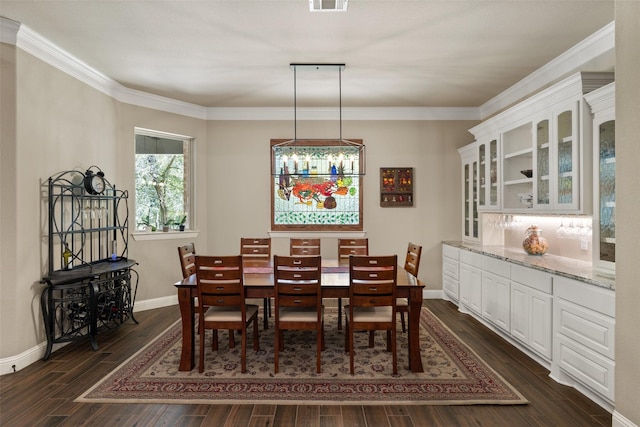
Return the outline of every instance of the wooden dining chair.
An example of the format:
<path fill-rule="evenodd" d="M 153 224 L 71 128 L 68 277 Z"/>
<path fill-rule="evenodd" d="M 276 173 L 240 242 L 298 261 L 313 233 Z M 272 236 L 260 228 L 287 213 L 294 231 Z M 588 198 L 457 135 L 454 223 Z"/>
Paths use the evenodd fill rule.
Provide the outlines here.
<path fill-rule="evenodd" d="M 218 349 L 218 338 L 217 333 L 218 329 L 241 330 L 242 335 L 241 344 L 241 373 L 246 372 L 247 327 L 251 322 L 253 326 L 253 350 L 258 351 L 259 347 L 257 321 L 258 306 L 245 303 L 245 291 L 243 281 L 243 265 L 241 256 L 205 256 L 199 255 L 195 257 L 196 269 L 197 294 L 200 303 L 198 306 L 200 339 L 199 372 L 204 372 L 205 330 L 213 329 L 212 348 L 213 352 Z"/>
<path fill-rule="evenodd" d="M 290 256 L 298 256 L 302 255 L 307 256 L 317 256 L 321 255 L 321 242 L 319 238 L 290 238 Z"/>
<path fill-rule="evenodd" d="M 256 263 L 263 263 L 268 266 L 271 260 L 271 238 L 241 238 L 240 246 L 243 259 Z M 263 327 L 266 331 L 268 328 L 268 318 L 272 316 L 271 303 L 271 298 L 264 298 L 263 303 L 264 307 L 263 322 Z"/>
<path fill-rule="evenodd" d="M 354 238 L 350 239 L 338 239 L 338 250 L 339 260 L 343 260 L 348 259 L 350 255 L 369 255 L 368 246 L 368 238 Z M 338 330 L 342 330 L 342 299 L 338 298 Z"/>
<path fill-rule="evenodd" d="M 387 350 L 392 352 L 393 368 L 393 374 L 397 375 L 396 320 L 397 260 L 397 254 L 388 256 L 351 256 L 349 268 L 350 283 L 349 290 L 349 303 L 345 308 L 345 349 L 349 351 L 350 359 L 350 373 L 354 375 L 354 330 L 387 330 Z M 374 344 L 370 342 L 370 347 Z"/>
<path fill-rule="evenodd" d="M 193 242 L 191 243 L 179 246 L 178 249 L 179 256 L 183 277 L 183 278 L 187 278 L 196 272 L 195 258 L 196 256 L 195 245 Z M 229 329 L 229 347 L 234 349 L 235 345 L 234 331 Z M 195 305 L 199 305 L 199 300 L 197 300 Z"/>
<path fill-rule="evenodd" d="M 418 274 L 421 256 L 422 246 L 409 242 L 404 266 L 405 270 L 412 275 L 417 278 Z M 403 334 L 406 330 L 405 313 L 408 313 L 409 303 L 407 298 L 397 298 L 397 310 L 400 314 Z"/>
<path fill-rule="evenodd" d="M 190 243 L 178 247 L 178 251 L 183 278 L 187 278 L 195 273 L 195 255 L 196 257 L 195 247 L 194 243 Z"/>
<path fill-rule="evenodd" d="M 324 345 L 324 309 L 322 304 L 321 283 L 321 256 L 298 256 L 288 257 L 274 255 L 275 315 L 274 373 L 278 374 L 279 366 L 279 352 L 284 350 L 284 330 L 316 330 L 317 359 L 317 373 L 321 373 L 321 352 Z"/>

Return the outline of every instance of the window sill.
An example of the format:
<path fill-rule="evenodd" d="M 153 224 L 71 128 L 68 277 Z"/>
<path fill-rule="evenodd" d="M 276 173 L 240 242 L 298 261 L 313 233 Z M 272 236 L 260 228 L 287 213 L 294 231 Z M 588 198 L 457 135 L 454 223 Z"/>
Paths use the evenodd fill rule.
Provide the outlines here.
<path fill-rule="evenodd" d="M 174 231 L 162 232 L 164 231 L 146 232 L 140 231 L 131 233 L 131 235 L 135 241 L 163 240 L 182 239 L 193 239 L 197 237 L 200 231 L 197 230 L 187 230 L 183 232 L 179 231 Z"/>

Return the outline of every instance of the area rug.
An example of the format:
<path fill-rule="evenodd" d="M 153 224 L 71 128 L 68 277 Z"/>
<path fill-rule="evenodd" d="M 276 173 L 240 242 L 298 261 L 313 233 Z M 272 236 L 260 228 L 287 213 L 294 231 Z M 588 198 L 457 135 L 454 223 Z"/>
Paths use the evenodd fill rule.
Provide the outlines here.
<path fill-rule="evenodd" d="M 179 321 L 79 397 L 75 402 L 110 403 L 219 404 L 223 403 L 270 404 L 321 404 L 326 405 L 365 404 L 423 404 L 427 405 L 524 404 L 527 400 L 474 352 L 425 307 L 421 314 L 420 342 L 424 373 L 413 373 L 408 370 L 407 336 L 398 323 L 398 375 L 392 375 L 391 354 L 386 351 L 386 334 L 378 331 L 374 348 L 368 348 L 368 332 L 355 333 L 355 376 L 349 375 L 349 356 L 344 350 L 344 332 L 336 329 L 337 309 L 327 307 L 325 322 L 325 349 L 322 353 L 322 373 L 316 374 L 315 334 L 310 332 L 285 331 L 285 349 L 280 354 L 280 373 L 273 375 L 273 323 L 267 331 L 260 329 L 260 351 L 253 351 L 250 330 L 247 354 L 247 373 L 240 373 L 240 343 L 230 350 L 226 330 L 219 333 L 219 351 L 213 352 L 210 345 L 211 335 L 207 336 L 205 355 L 205 372 L 199 374 L 196 347 L 196 367 L 190 372 L 177 371 L 181 349 L 181 326 Z"/>

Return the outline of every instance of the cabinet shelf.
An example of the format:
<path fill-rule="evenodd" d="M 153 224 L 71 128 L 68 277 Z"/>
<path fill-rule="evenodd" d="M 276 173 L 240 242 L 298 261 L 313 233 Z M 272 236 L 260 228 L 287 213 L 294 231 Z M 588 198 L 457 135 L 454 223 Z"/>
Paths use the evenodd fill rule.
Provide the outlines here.
<path fill-rule="evenodd" d="M 516 185 L 525 184 L 532 184 L 533 182 L 533 178 L 524 178 L 523 179 L 519 179 L 507 181 L 504 182 L 505 187 L 506 186 Z"/>
<path fill-rule="evenodd" d="M 527 148 L 510 153 L 505 153 L 504 158 L 508 159 L 521 156 L 527 156 L 532 155 L 533 151 L 533 150 L 532 146 L 531 148 Z"/>

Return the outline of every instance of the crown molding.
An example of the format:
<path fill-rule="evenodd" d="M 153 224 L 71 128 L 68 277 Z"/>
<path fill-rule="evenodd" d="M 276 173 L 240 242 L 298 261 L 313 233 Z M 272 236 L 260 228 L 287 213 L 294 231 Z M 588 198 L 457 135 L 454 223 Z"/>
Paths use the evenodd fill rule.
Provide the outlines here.
<path fill-rule="evenodd" d="M 595 90 L 585 95 L 585 100 L 591 108 L 592 113 L 597 113 L 603 110 L 611 109 L 615 115 L 615 81 L 607 85 Z"/>
<path fill-rule="evenodd" d="M 615 22 L 611 22 L 598 31 L 577 44 L 520 81 L 479 107 L 482 120 L 496 113 L 548 85 L 572 73 L 583 69 L 584 65 L 601 57 L 612 69 L 615 65 Z"/>
<path fill-rule="evenodd" d="M 0 42 L 9 44 L 16 45 L 17 41 L 17 34 L 20 27 L 20 23 L 0 16 Z"/>
<path fill-rule="evenodd" d="M 293 109 L 284 107 L 238 107 L 234 108 L 214 107 L 205 107 L 128 88 L 105 75 L 55 45 L 26 26 L 6 18 L 0 16 L 0 37 L 2 42 L 14 44 L 21 49 L 101 92 L 123 103 L 205 120 L 293 120 Z M 615 40 L 615 26 L 613 22 L 597 32 L 511 87 L 479 107 L 450 108 L 446 107 L 362 107 L 342 108 L 342 120 L 482 120 L 536 91 L 578 69 L 583 65 L 600 57 L 609 55 L 605 60 L 613 63 Z M 299 120 L 339 120 L 339 110 L 335 108 L 298 108 Z"/>

